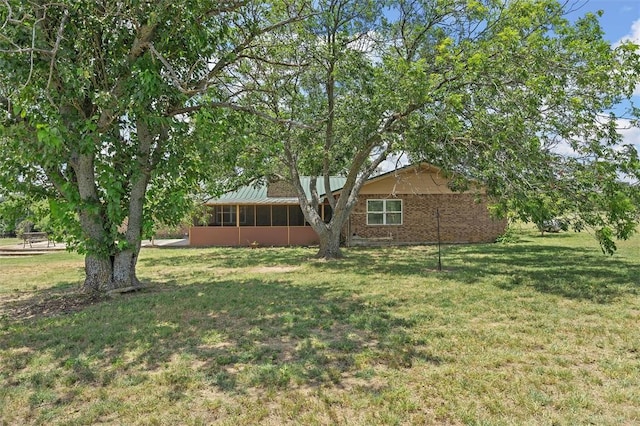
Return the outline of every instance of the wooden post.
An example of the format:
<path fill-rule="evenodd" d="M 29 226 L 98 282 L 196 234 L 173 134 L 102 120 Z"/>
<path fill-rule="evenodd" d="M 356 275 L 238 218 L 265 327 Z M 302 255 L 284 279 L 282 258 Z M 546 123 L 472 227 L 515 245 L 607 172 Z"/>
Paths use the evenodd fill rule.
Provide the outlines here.
<path fill-rule="evenodd" d="M 438 260 L 437 269 L 438 271 L 442 271 L 441 257 L 441 247 L 440 226 L 440 218 L 439 209 L 438 207 L 436 211 L 437 227 L 438 251 Z"/>

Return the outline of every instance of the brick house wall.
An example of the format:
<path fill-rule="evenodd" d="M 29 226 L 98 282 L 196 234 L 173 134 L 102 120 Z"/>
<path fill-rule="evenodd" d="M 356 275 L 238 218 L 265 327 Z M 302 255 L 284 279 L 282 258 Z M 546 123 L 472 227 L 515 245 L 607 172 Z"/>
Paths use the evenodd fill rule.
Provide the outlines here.
<path fill-rule="evenodd" d="M 447 193 L 443 194 L 401 194 L 394 197 L 387 194 L 371 194 L 361 195 L 357 204 L 352 212 L 350 220 L 350 234 L 365 239 L 377 239 L 384 240 L 390 244 L 433 243 L 438 241 L 436 212 L 439 208 L 440 218 L 440 237 L 442 242 L 451 243 L 469 243 L 492 242 L 506 230 L 507 221 L 494 219 L 490 216 L 486 202 L 477 202 L 477 195 L 469 193 Z M 366 209 L 368 199 L 395 199 L 403 199 L 402 211 L 403 215 L 403 225 L 367 225 L 366 219 L 367 213 Z"/>

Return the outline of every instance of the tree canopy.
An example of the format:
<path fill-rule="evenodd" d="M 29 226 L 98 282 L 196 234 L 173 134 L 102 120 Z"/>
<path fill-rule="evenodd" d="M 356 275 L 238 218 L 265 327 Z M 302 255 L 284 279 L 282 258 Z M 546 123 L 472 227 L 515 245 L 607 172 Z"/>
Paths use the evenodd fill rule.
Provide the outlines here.
<path fill-rule="evenodd" d="M 158 2 L 73 0 L 25 2 L 18 0 L 0 1 L 0 101 L 2 107 L 0 142 L 0 184 L 8 192 L 37 194 L 50 200 L 52 219 L 63 229 L 68 245 L 86 254 L 86 288 L 99 291 L 139 285 L 134 272 L 142 236 L 149 233 L 154 221 L 170 222 L 179 220 L 190 202 L 189 194 L 197 190 L 203 181 L 219 177 L 223 180 L 233 174 L 244 136 L 240 130 L 245 119 L 232 109 L 202 108 L 199 98 L 227 100 L 231 65 L 254 60 L 243 53 L 253 46 L 264 43 L 265 34 L 298 18 L 300 10 L 282 3 L 239 1 L 208 2 L 204 1 Z M 206 135 L 198 131 L 197 122 L 207 122 Z"/>
<path fill-rule="evenodd" d="M 340 232 L 364 182 L 390 154 L 407 153 L 413 161 L 428 161 L 449 172 L 460 187 L 470 180 L 482 182 L 501 204 L 497 211 L 516 211 L 523 219 L 533 219 L 532 200 L 545 196 L 559 214 L 571 213 L 576 228 L 594 227 L 606 251 L 614 250 L 613 239 L 627 237 L 637 225 L 639 162 L 635 147 L 623 145 L 612 108 L 632 94 L 640 72 L 637 46 L 627 42 L 613 49 L 604 39 L 596 15 L 590 14 L 572 22 L 565 15 L 575 3 L 552 0 L 405 0 L 356 2 L 343 0 L 299 1 L 98 1 L 80 0 L 40 1 L 0 0 L 0 104 L 2 108 L 0 139 L 0 185 L 5 193 L 22 193 L 50 200 L 52 225 L 62 228 L 70 246 L 86 254 L 86 288 L 100 291 L 139 284 L 134 272 L 141 241 L 156 221 L 172 223 L 180 219 L 203 182 L 229 183 L 232 179 L 274 174 L 294 182 L 305 217 L 320 237 L 320 257 L 339 257 Z M 327 181 L 330 174 L 343 174 L 348 178 L 338 197 L 328 197 L 333 210 L 331 222 L 324 223 L 318 213 L 317 178 Z M 306 197 L 298 176 L 311 174 L 311 198 Z"/>
<path fill-rule="evenodd" d="M 536 220 L 535 200 L 553 199 L 557 214 L 571 215 L 574 228 L 594 227 L 605 251 L 612 253 L 614 237 L 627 238 L 637 225 L 638 157 L 634 146 L 623 144 L 612 107 L 631 96 L 639 77 L 638 46 L 628 43 L 613 48 L 604 38 L 596 15 L 590 13 L 572 22 L 566 16 L 577 3 L 552 1 L 429 1 L 355 2 L 329 0 L 313 2 L 310 19 L 282 28 L 281 39 L 293 42 L 270 49 L 275 58 L 258 69 L 248 69 L 244 80 L 263 88 L 244 99 L 255 108 L 260 108 L 275 124 L 269 133 L 262 124 L 255 137 L 270 140 L 270 153 L 276 155 L 274 170 L 295 184 L 307 220 L 321 237 L 320 257 L 339 256 L 339 234 L 362 184 L 390 154 L 407 154 L 412 161 L 427 161 L 449 172 L 460 189 L 472 181 L 482 183 L 499 204 L 496 213 L 515 212 L 521 219 Z M 328 175 L 342 172 L 348 179 L 337 198 L 328 197 L 335 212 L 330 223 L 323 223 L 316 209 L 321 197 L 306 198 L 298 176 L 306 173 L 328 182 Z"/>

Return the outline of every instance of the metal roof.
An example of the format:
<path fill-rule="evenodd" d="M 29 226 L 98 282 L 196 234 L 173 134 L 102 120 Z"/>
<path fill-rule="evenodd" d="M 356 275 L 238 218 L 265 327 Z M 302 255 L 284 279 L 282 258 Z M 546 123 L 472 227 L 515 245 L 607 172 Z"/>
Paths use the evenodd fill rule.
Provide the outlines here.
<path fill-rule="evenodd" d="M 216 205 L 239 204 L 299 204 L 298 197 L 268 197 L 267 192 L 268 182 L 262 182 L 244 186 L 234 191 L 228 192 L 217 198 L 209 199 L 206 204 Z M 346 181 L 345 177 L 330 176 L 330 187 L 333 192 L 341 189 Z M 299 178 L 308 198 L 311 198 L 309 187 L 311 178 L 307 176 L 303 176 Z M 317 185 L 318 192 L 321 197 L 325 195 L 324 182 L 324 178 L 318 178 Z"/>

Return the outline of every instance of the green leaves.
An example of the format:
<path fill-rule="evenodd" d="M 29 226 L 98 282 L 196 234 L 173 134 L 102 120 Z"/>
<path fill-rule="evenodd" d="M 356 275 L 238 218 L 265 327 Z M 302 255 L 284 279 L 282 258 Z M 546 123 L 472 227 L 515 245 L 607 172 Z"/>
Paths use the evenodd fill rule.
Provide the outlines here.
<path fill-rule="evenodd" d="M 36 132 L 37 138 L 40 143 L 44 145 L 45 150 L 49 148 L 55 151 L 59 149 L 62 145 L 62 138 L 59 130 L 55 126 L 53 128 L 46 124 L 36 124 Z"/>
<path fill-rule="evenodd" d="M 239 136 L 242 122 L 231 116 L 220 116 L 220 124 L 202 127 L 214 131 L 199 135 L 187 116 L 199 107 L 199 101 L 207 96 L 208 88 L 219 86 L 225 95 L 233 82 L 223 74 L 273 23 L 271 19 L 283 19 L 263 2 L 241 2 L 222 6 L 198 0 L 183 2 L 96 2 L 84 0 L 37 4 L 10 0 L 3 10 L 3 36 L 0 41 L 0 101 L 7 106 L 0 133 L 3 154 L 0 159 L 0 184 L 11 191 L 34 193 L 50 199 L 52 215 L 67 232 L 69 246 L 104 257 L 135 246 L 143 231 L 152 230 L 154 221 L 176 223 L 192 205 L 190 197 L 205 180 L 228 177 L 246 141 Z M 147 184 L 151 187 L 152 200 L 145 204 Z"/>

